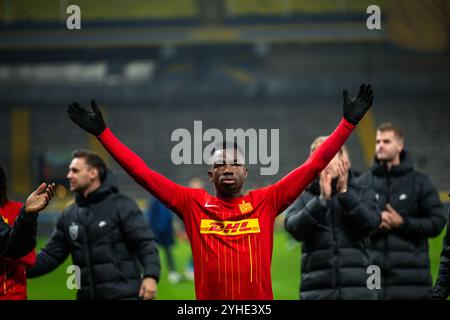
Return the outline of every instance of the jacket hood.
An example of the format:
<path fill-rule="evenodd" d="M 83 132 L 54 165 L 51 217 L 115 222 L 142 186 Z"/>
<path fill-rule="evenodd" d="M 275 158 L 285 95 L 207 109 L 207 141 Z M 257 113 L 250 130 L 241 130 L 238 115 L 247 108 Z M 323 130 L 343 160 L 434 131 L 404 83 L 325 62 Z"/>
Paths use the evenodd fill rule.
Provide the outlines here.
<path fill-rule="evenodd" d="M 119 189 L 118 189 L 116 176 L 109 170 L 106 173 L 105 179 L 99 188 L 89 194 L 85 197 L 80 193 L 75 193 L 75 199 L 78 206 L 84 206 L 90 203 L 94 203 L 99 202 L 106 198 L 109 194 L 114 193 L 118 193 Z"/>
<path fill-rule="evenodd" d="M 401 176 L 414 170 L 412 158 L 409 152 L 404 149 L 400 154 L 400 165 L 392 167 L 390 171 L 387 170 L 387 167 L 382 164 L 378 159 L 374 158 L 374 162 L 371 168 L 371 170 L 375 176 L 383 176 L 388 174 L 388 172 L 393 176 Z"/>

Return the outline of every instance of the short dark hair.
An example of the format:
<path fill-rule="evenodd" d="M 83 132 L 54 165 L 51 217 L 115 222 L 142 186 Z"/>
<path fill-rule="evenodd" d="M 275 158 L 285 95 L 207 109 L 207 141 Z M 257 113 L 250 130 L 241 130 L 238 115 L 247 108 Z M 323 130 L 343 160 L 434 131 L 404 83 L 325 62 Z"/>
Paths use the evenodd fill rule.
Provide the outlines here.
<path fill-rule="evenodd" d="M 224 139 L 224 141 L 217 143 L 213 149 L 212 148 L 211 155 L 209 160 L 211 163 L 209 164 L 214 165 L 211 161 L 212 158 L 217 151 L 223 150 L 224 151 L 233 149 L 235 153 L 244 157 L 244 153 L 238 144 L 237 141 L 225 141 Z M 242 160 L 245 162 L 245 159 Z"/>
<path fill-rule="evenodd" d="M 3 167 L 0 164 L 0 207 L 4 205 L 8 200 L 7 195 L 7 178 L 6 173 Z"/>
<path fill-rule="evenodd" d="M 72 159 L 77 158 L 83 158 L 88 165 L 97 169 L 99 174 L 100 181 L 102 182 L 105 180 L 107 172 L 107 168 L 105 163 L 103 159 L 96 153 L 89 150 L 83 149 L 78 149 L 73 151 L 72 155 Z"/>
<path fill-rule="evenodd" d="M 217 143 L 213 149 L 212 150 L 211 155 L 213 155 L 216 151 L 223 150 L 233 149 L 240 153 L 241 155 L 244 154 L 242 148 L 238 145 L 237 141 L 225 141 L 224 139 L 224 141 Z"/>
<path fill-rule="evenodd" d="M 396 137 L 401 140 L 403 141 L 404 140 L 404 136 L 403 132 L 400 127 L 390 122 L 383 122 L 385 123 L 381 123 L 377 128 L 377 131 L 383 132 L 386 131 L 393 131 Z"/>

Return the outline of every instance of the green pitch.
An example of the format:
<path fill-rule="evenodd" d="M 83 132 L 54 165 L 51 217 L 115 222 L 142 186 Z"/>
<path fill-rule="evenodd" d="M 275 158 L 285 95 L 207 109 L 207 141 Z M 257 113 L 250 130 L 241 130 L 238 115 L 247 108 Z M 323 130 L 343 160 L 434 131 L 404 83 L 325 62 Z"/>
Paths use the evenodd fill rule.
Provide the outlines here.
<path fill-rule="evenodd" d="M 272 279 L 274 295 L 275 299 L 293 300 L 298 299 L 298 294 L 300 274 L 300 248 L 299 244 L 291 239 L 285 231 L 281 230 L 274 233 L 274 250 L 272 264 Z M 28 293 L 29 299 L 52 300 L 56 299 L 63 300 L 75 299 L 75 290 L 68 290 L 66 286 L 66 282 L 69 275 L 66 272 L 66 267 L 72 263 L 70 258 L 58 268 L 50 274 L 34 279 L 29 280 L 28 285 Z M 176 284 L 172 284 L 167 281 L 167 271 L 165 257 L 162 251 L 160 253 L 162 269 L 157 298 L 162 300 L 195 299 L 195 295 L 193 282 L 187 281 Z M 185 242 L 178 242 L 175 246 L 174 252 L 178 271 L 182 274 L 190 258 L 190 246 Z M 435 281 L 439 265 L 440 253 L 442 245 L 442 238 L 446 230 L 437 238 L 430 240 L 430 248 L 431 270 Z M 47 239 L 39 239 L 38 244 L 38 252 L 45 244 Z"/>

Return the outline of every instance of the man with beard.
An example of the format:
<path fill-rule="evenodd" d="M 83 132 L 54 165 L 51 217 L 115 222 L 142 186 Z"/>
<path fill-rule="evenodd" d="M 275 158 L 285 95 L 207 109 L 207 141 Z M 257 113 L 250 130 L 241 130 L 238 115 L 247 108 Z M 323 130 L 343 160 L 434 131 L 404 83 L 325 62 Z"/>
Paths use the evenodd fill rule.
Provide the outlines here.
<path fill-rule="evenodd" d="M 411 156 L 404 148 L 404 136 L 400 128 L 391 123 L 383 123 L 377 128 L 376 139 L 375 161 L 369 172 L 365 173 L 358 179 L 361 184 L 370 186 L 375 190 L 378 203 L 382 211 L 381 215 L 382 221 L 377 232 L 371 237 L 372 242 L 371 249 L 374 264 L 379 265 L 381 272 L 381 289 L 379 293 L 379 299 L 432 299 L 432 284 L 428 248 L 428 238 L 439 235 L 446 223 L 443 206 L 439 198 L 438 192 L 426 175 L 415 170 L 412 161 Z"/>
<path fill-rule="evenodd" d="M 77 150 L 73 152 L 67 176 L 71 191 L 75 193 L 75 202 L 65 208 L 48 243 L 37 256 L 36 263 L 27 273 L 27 277 L 32 278 L 46 274 L 57 268 L 71 254 L 74 265 L 80 268 L 80 283 L 77 283 L 77 300 L 106 299 L 153 299 L 156 294 L 160 270 L 159 259 L 156 242 L 147 222 L 135 201 L 119 192 L 111 173 L 100 156 L 87 150 Z"/>

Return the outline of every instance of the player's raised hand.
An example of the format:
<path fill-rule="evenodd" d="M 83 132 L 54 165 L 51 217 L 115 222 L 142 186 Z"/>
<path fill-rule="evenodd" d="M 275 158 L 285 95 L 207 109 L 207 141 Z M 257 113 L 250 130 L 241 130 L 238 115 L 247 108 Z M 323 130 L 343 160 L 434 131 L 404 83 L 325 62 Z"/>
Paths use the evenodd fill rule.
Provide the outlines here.
<path fill-rule="evenodd" d="M 51 184 L 42 183 L 27 199 L 25 205 L 25 209 L 26 213 L 36 213 L 44 209 L 48 205 L 54 194 L 55 183 Z"/>
<path fill-rule="evenodd" d="M 90 111 L 81 106 L 76 102 L 75 102 L 67 107 L 67 111 L 69 116 L 72 121 L 85 130 L 94 135 L 98 136 L 106 129 L 106 125 L 101 112 L 96 103 L 95 100 L 91 100 L 92 111 Z"/>
<path fill-rule="evenodd" d="M 354 99 L 350 100 L 347 90 L 343 90 L 343 97 L 344 101 L 343 106 L 343 115 L 346 120 L 352 124 L 355 125 L 360 121 L 368 109 L 372 106 L 373 100 L 373 91 L 370 85 L 362 84 L 359 91 L 358 95 Z"/>

